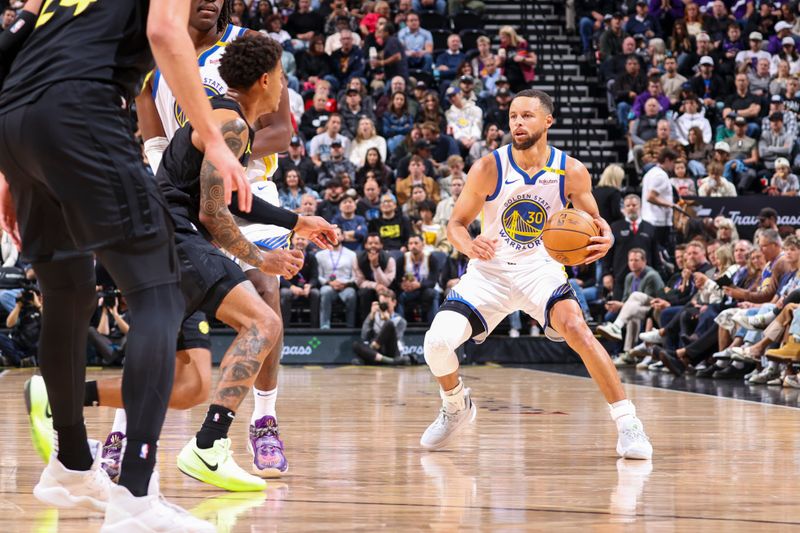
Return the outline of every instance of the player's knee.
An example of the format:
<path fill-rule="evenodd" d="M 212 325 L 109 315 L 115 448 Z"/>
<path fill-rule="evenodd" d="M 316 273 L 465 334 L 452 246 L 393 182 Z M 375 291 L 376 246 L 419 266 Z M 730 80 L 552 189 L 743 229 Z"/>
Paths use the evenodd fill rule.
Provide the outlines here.
<path fill-rule="evenodd" d="M 561 324 L 561 331 L 566 338 L 570 338 L 577 342 L 586 343 L 595 337 L 594 336 L 586 323 L 584 318 L 573 313 L 571 313 L 562 319 Z"/>
<path fill-rule="evenodd" d="M 455 351 L 456 348 L 447 336 L 447 333 L 431 329 L 426 333 L 424 341 L 424 351 L 425 359 L 432 372 L 435 376 L 439 377 L 451 374 L 458 369 L 458 361 Z"/>

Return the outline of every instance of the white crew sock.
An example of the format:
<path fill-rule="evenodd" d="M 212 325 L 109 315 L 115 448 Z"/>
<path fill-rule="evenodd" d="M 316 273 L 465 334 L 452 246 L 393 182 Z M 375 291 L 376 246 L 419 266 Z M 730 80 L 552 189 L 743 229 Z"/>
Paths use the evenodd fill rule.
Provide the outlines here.
<path fill-rule="evenodd" d="M 127 419 L 124 409 L 116 409 L 115 414 L 114 421 L 112 427 L 111 432 L 120 432 L 126 434 Z"/>
<path fill-rule="evenodd" d="M 632 417 L 636 417 L 636 412 L 635 407 L 631 401 L 627 399 L 623 399 L 612 404 L 608 404 L 612 420 L 616 423 L 618 429 Z"/>
<path fill-rule="evenodd" d="M 265 416 L 273 416 L 277 421 L 276 406 L 276 402 L 278 394 L 278 387 L 269 391 L 263 391 L 253 387 L 254 405 L 254 410 L 251 419 L 251 424 Z"/>

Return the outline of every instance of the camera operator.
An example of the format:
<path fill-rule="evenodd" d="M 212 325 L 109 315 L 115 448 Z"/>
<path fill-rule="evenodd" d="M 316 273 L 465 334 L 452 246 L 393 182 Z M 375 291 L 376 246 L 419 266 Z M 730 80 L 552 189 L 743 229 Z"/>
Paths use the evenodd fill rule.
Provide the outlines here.
<path fill-rule="evenodd" d="M 353 348 L 357 357 L 353 360 L 353 364 L 377 364 L 400 365 L 407 364 L 411 361 L 408 356 L 402 355 L 403 347 L 403 338 L 407 324 L 405 319 L 395 312 L 397 301 L 395 293 L 390 289 L 385 289 L 378 290 L 379 301 L 373 302 L 370 313 L 363 323 L 361 335 L 363 342 L 353 342 Z"/>
<path fill-rule="evenodd" d="M 37 365 L 36 357 L 41 326 L 42 308 L 42 298 L 38 289 L 32 284 L 27 284 L 16 298 L 16 303 L 6 319 L 6 327 L 12 329 L 8 334 L 0 335 L 0 361 L 3 366 L 10 366 L 31 367 Z"/>
<path fill-rule="evenodd" d="M 125 303 L 119 290 L 115 288 L 101 287 L 98 291 L 98 310 L 92 323 L 97 325 L 89 327 L 89 344 L 95 351 L 104 366 L 116 366 L 122 363 L 129 325 L 125 317 L 126 311 L 121 313 L 120 310 L 125 308 Z"/>

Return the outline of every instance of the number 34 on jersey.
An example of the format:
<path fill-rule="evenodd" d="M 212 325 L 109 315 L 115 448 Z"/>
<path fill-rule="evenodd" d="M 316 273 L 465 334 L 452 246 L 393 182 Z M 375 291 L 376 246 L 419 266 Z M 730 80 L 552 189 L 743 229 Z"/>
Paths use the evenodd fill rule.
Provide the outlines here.
<path fill-rule="evenodd" d="M 79 16 L 91 5 L 99 0 L 46 0 L 36 24 L 36 28 L 37 28 L 47 23 L 55 14 L 58 8 L 64 8 L 66 9 L 73 8 L 74 10 L 73 16 Z"/>

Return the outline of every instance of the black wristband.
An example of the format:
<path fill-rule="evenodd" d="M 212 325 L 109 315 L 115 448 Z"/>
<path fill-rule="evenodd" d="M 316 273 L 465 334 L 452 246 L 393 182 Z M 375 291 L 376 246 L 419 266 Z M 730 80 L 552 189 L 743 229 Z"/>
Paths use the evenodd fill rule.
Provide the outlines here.
<path fill-rule="evenodd" d="M 257 196 L 253 195 L 251 212 L 247 213 L 240 211 L 238 207 L 238 194 L 234 191 L 229 209 L 231 213 L 250 222 L 273 225 L 281 227 L 289 230 L 293 230 L 297 224 L 299 215 L 283 208 L 277 207 L 265 201 Z"/>

